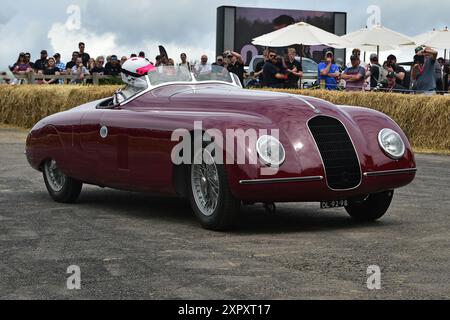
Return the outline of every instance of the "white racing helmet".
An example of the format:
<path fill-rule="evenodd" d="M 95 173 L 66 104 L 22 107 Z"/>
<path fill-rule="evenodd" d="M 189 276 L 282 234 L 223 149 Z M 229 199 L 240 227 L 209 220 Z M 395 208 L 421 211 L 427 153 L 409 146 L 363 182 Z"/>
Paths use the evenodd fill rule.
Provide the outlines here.
<path fill-rule="evenodd" d="M 141 58 L 135 57 L 137 58 L 131 58 L 124 62 L 122 66 L 121 76 L 124 83 L 137 88 L 145 88 L 147 85 L 146 79 L 144 78 L 147 73 L 156 69 L 147 59 Z"/>

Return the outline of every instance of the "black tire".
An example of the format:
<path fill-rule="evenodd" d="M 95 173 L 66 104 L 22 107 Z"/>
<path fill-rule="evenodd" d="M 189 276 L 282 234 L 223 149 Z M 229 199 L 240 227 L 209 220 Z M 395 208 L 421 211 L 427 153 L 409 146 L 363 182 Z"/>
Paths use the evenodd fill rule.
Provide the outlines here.
<path fill-rule="evenodd" d="M 81 192 L 82 188 L 82 182 L 66 176 L 60 172 L 64 179 L 62 184 L 61 182 L 61 188 L 56 189 L 50 181 L 51 179 L 49 166 L 50 166 L 53 160 L 49 160 L 44 163 L 43 168 L 43 175 L 45 183 L 47 189 L 49 194 L 54 201 L 60 203 L 72 203 L 76 202 Z"/>
<path fill-rule="evenodd" d="M 216 208 L 210 216 L 205 215 L 200 208 L 195 199 L 193 188 L 192 175 L 193 165 L 188 165 L 188 195 L 191 206 L 198 220 L 205 229 L 217 231 L 222 231 L 230 229 L 234 224 L 237 218 L 240 209 L 241 203 L 240 199 L 235 198 L 230 189 L 226 172 L 224 165 L 216 165 L 218 176 L 219 194 Z"/>
<path fill-rule="evenodd" d="M 386 213 L 389 208 L 393 198 L 394 191 L 387 191 L 382 193 L 370 194 L 365 199 L 349 200 L 349 204 L 345 208 L 349 215 L 355 220 L 361 222 L 372 222 L 377 220 L 381 218 Z"/>

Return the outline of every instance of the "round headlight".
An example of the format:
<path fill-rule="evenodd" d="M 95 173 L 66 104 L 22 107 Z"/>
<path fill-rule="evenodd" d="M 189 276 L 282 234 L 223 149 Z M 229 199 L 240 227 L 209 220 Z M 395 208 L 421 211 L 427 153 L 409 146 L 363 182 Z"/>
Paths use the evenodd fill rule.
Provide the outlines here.
<path fill-rule="evenodd" d="M 280 166 L 285 160 L 285 150 L 283 146 L 279 141 L 279 140 L 272 136 L 264 135 L 259 138 L 256 146 L 258 154 L 264 164 L 271 166 Z"/>
<path fill-rule="evenodd" d="M 384 129 L 380 131 L 378 137 L 379 145 L 385 152 L 388 156 L 394 159 L 399 159 L 404 155 L 405 151 L 405 145 L 402 139 L 398 133 L 390 129 Z"/>

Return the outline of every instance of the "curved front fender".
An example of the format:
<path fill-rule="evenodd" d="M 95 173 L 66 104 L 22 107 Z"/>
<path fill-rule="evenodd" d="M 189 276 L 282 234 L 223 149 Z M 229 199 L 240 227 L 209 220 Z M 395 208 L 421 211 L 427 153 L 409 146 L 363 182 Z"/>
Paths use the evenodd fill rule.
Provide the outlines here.
<path fill-rule="evenodd" d="M 26 145 L 26 152 L 27 160 L 34 169 L 41 171 L 41 166 L 44 161 L 48 159 L 55 159 L 61 166 L 60 170 L 63 170 L 64 159 L 66 156 L 63 140 L 56 127 L 49 125 L 38 125 L 28 134 Z"/>

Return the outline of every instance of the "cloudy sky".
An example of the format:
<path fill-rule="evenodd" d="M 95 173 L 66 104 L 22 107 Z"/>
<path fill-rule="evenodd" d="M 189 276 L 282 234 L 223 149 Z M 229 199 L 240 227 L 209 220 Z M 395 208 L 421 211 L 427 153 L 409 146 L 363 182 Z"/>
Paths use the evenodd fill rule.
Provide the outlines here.
<path fill-rule="evenodd" d="M 87 52 L 94 56 L 111 54 L 126 55 L 143 49 L 153 58 L 157 53 L 157 45 L 164 44 L 172 57 L 178 58 L 181 51 L 186 51 L 192 60 L 204 53 L 214 57 L 215 50 L 216 8 L 222 5 L 275 8 L 336 11 L 348 12 L 348 32 L 353 31 L 365 26 L 368 18 L 367 9 L 369 5 L 378 5 L 381 10 L 381 23 L 387 27 L 411 36 L 437 28 L 442 28 L 450 24 L 450 1 L 445 1 L 431 5 L 424 5 L 423 1 L 362 0 L 358 1 L 342 0 L 315 1 L 307 0 L 288 0 L 266 1 L 242 0 L 238 1 L 228 0 L 131 0 L 127 1 L 107 0 L 42 0 L 38 1 L 20 0 L 3 0 L 0 15 L 0 70 L 15 61 L 19 52 L 31 52 L 34 60 L 38 58 L 41 49 L 47 49 L 50 54 L 61 52 L 64 61 L 69 60 L 72 51 L 76 50 L 78 41 L 86 42 Z"/>

